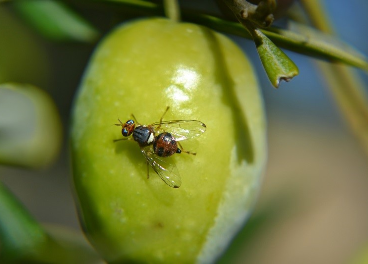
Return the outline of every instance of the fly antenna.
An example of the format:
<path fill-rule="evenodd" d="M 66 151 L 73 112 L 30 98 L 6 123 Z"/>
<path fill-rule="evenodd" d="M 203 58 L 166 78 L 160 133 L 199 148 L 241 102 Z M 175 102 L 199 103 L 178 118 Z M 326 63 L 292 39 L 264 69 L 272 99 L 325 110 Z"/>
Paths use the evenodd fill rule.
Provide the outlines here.
<path fill-rule="evenodd" d="M 119 119 L 118 118 L 119 124 L 114 124 L 117 126 L 123 126 L 123 124 L 121 120 Z"/>
<path fill-rule="evenodd" d="M 134 115 L 135 114 L 131 114 L 131 117 L 134 119 L 135 123 L 139 125 L 141 123 L 139 123 Z"/>

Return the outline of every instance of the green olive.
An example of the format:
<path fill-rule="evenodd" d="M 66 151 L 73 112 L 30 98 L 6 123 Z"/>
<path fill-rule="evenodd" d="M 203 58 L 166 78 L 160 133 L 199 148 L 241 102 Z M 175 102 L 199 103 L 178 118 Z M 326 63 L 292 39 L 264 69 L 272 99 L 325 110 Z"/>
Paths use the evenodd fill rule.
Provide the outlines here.
<path fill-rule="evenodd" d="M 73 179 L 81 222 L 88 238 L 92 244 L 108 262 L 165 263 L 210 263 L 221 253 L 249 215 L 257 194 L 266 158 L 265 120 L 260 91 L 250 62 L 236 45 L 226 37 L 201 26 L 187 23 L 176 23 L 166 19 L 156 18 L 127 23 L 117 28 L 103 40 L 95 52 L 85 73 L 74 107 L 71 137 L 74 175 Z M 133 140 L 113 141 L 123 138 L 118 118 L 124 123 L 133 113 L 140 125 L 149 125 L 159 121 L 168 105 L 170 108 L 162 120 L 198 120 L 206 124 L 207 130 L 198 137 L 181 141 L 181 145 L 184 150 L 196 152 L 196 156 L 185 153 L 177 154 L 163 158 L 163 166 L 176 166 L 182 181 L 180 188 L 172 188 L 165 184 L 151 168 L 147 179 L 146 159 L 137 143 Z"/>

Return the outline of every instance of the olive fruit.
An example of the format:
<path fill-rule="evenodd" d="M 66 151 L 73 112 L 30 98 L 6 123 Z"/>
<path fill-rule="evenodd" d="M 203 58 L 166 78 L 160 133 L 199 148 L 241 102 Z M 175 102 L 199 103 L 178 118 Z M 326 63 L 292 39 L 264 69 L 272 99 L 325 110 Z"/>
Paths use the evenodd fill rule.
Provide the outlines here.
<path fill-rule="evenodd" d="M 130 22 L 120 26 L 107 36 L 97 48 L 86 71 L 76 98 L 73 112 L 71 138 L 73 169 L 73 180 L 81 223 L 90 242 L 109 263 L 127 262 L 146 263 L 208 263 L 213 261 L 225 248 L 249 215 L 257 194 L 266 156 L 265 117 L 259 88 L 251 64 L 240 49 L 225 36 L 204 27 L 187 23 L 178 23 L 162 18 L 152 18 Z M 199 120 L 208 127 L 200 137 L 180 142 L 185 150 L 197 152 L 195 156 L 182 153 L 162 158 L 166 164 L 175 164 L 180 174 L 182 182 L 180 188 L 172 188 L 165 184 L 151 168 L 147 179 L 146 161 L 137 143 L 129 140 L 113 142 L 122 138 L 121 129 L 113 124 L 130 119 L 132 112 L 140 124 L 147 125 L 158 122 L 167 106 L 171 107 L 163 120 Z"/>

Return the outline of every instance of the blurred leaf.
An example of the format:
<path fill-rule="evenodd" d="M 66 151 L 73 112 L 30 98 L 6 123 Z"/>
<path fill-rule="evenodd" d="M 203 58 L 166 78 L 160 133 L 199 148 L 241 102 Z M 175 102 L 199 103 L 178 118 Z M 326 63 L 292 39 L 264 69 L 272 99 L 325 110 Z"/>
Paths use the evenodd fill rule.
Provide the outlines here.
<path fill-rule="evenodd" d="M 51 233 L 47 233 L 43 227 L 33 219 L 20 203 L 0 181 L 0 263 L 97 263 L 102 263 L 96 253 L 87 243 L 80 233 L 77 233 L 69 229 L 53 226 L 46 229 Z"/>
<path fill-rule="evenodd" d="M 0 181 L 0 250 L 0 263 L 14 261 L 21 259 L 32 252 L 39 250 L 48 238 L 47 234 L 43 230 L 25 210 L 22 206 L 5 187 Z"/>
<path fill-rule="evenodd" d="M 224 253 L 216 262 L 218 264 L 237 263 L 239 256 L 246 254 L 250 250 L 252 250 L 252 245 L 263 232 L 273 226 L 278 222 L 288 219 L 299 208 L 298 205 L 300 204 L 299 189 L 292 189 L 297 187 L 286 186 L 286 188 L 282 188 L 265 202 L 256 206 L 256 210 L 251 216 L 245 225 L 238 233 L 232 241 L 228 249 Z"/>
<path fill-rule="evenodd" d="M 25 83 L 31 83 L 37 86 L 43 87 L 47 87 L 50 75 L 50 70 L 46 53 L 44 47 L 37 42 L 37 40 L 28 27 L 23 23 L 4 5 L 0 5 L 0 84 L 14 80 Z"/>
<path fill-rule="evenodd" d="M 249 243 L 251 243 L 253 239 L 257 237 L 257 235 L 261 232 L 262 228 L 266 227 L 272 224 L 272 221 L 277 217 L 277 213 L 273 211 L 262 212 L 257 214 L 253 214 L 247 222 L 245 226 L 239 232 L 236 236 L 231 243 L 229 247 L 225 252 L 216 262 L 218 264 L 236 263 L 236 260 L 241 252 L 247 247 Z"/>
<path fill-rule="evenodd" d="M 368 262 L 368 243 L 366 243 L 363 248 L 359 250 L 355 256 L 353 258 L 351 262 L 348 263 L 355 264 L 367 264 Z"/>
<path fill-rule="evenodd" d="M 85 42 L 92 42 L 96 40 L 99 34 L 96 29 L 92 27 L 89 23 L 67 6 L 61 2 L 55 1 L 31 0 L 33 1 L 15 1 L 14 4 L 16 8 L 23 17 L 35 28 L 46 37 L 58 41 L 65 41 L 67 40 Z"/>
<path fill-rule="evenodd" d="M 53 162 L 58 154 L 60 148 L 62 136 L 60 119 L 56 108 L 52 100 L 46 93 L 39 89 L 30 85 L 12 84 L 1 84 L 0 89 L 0 127 L 0 163 L 10 165 L 38 168 L 46 166 Z"/>
<path fill-rule="evenodd" d="M 82 233 L 76 231 L 66 227 L 62 226 L 54 225 L 43 225 L 46 231 L 56 244 L 51 249 L 50 246 L 44 256 L 48 254 L 48 259 L 52 260 L 54 264 L 56 259 L 59 263 L 74 263 L 78 264 L 83 263 L 94 264 L 101 263 L 105 263 L 87 241 Z"/>
<path fill-rule="evenodd" d="M 327 82 L 329 88 L 340 110 L 351 129 L 359 140 L 367 155 L 368 155 L 368 97 L 363 80 L 359 76 L 355 70 L 340 64 L 327 64 L 319 61 L 318 65 L 321 71 L 321 74 Z M 328 16 L 328 12 L 325 12 L 322 4 L 317 0 L 302 0 L 301 2 L 307 13 L 307 15 L 311 22 L 320 30 L 332 35 L 335 31 Z M 351 50 L 349 47 L 341 46 L 348 54 L 354 54 L 354 50 Z M 299 30 L 306 34 L 310 31 L 304 27 L 298 26 Z M 320 38 L 328 42 L 329 38 L 323 38 L 323 34 Z M 319 34 L 315 35 L 313 32 L 309 34 L 317 38 Z M 326 49 L 329 48 L 327 44 Z"/>
<path fill-rule="evenodd" d="M 265 69 L 269 79 L 274 87 L 278 87 L 281 80 L 288 81 L 298 74 L 299 72 L 297 67 L 292 60 L 271 41 L 259 30 L 255 29 L 253 32 L 253 38 L 255 42 L 259 56 Z"/>

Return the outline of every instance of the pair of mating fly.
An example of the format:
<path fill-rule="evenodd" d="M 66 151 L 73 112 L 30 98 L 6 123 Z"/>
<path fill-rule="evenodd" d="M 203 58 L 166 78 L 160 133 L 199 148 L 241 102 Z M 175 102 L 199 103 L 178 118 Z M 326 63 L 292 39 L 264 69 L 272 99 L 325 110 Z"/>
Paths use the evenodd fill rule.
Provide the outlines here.
<path fill-rule="evenodd" d="M 122 134 L 125 138 L 114 140 L 114 142 L 122 140 L 134 140 L 139 144 L 141 151 L 146 158 L 147 162 L 165 183 L 169 186 L 175 188 L 179 188 L 181 184 L 181 178 L 175 164 L 166 162 L 160 158 L 162 158 L 170 156 L 176 153 L 185 153 L 195 155 L 195 153 L 183 150 L 180 141 L 190 139 L 201 135 L 206 129 L 206 125 L 198 120 L 179 120 L 163 121 L 163 117 L 169 109 L 169 107 L 167 107 L 159 122 L 148 125 L 140 125 L 132 113 L 133 120 L 131 119 L 123 123 L 118 119 L 121 124 L 114 124 L 122 127 Z M 147 172 L 147 177 L 149 177 L 149 172 Z"/>

